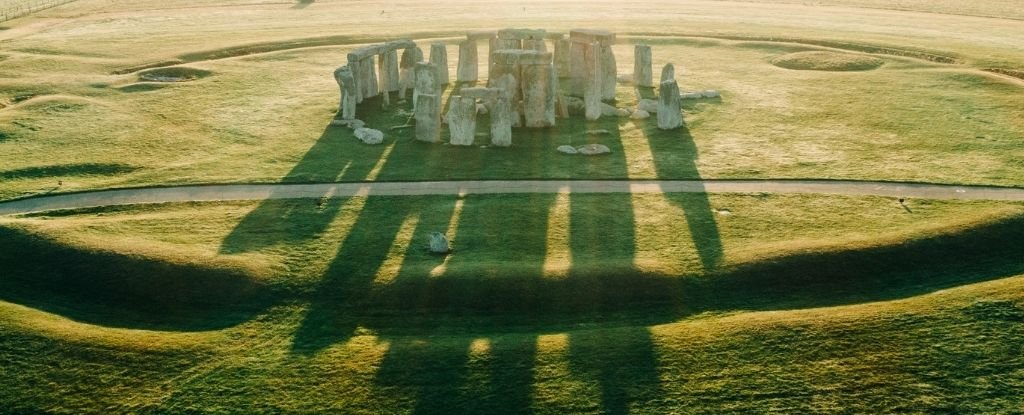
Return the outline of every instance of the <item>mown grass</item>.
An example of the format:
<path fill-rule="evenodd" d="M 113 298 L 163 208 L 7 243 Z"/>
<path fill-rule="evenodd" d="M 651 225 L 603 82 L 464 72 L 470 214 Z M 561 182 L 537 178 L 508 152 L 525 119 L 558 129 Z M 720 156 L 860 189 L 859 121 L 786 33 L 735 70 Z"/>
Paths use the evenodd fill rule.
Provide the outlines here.
<path fill-rule="evenodd" d="M 883 198 L 739 195 L 657 195 L 486 196 L 438 197 L 216 203 L 98 209 L 4 220 L 1 263 L 5 270 L 0 318 L 1 403 L 14 412 L 276 412 L 339 411 L 349 413 L 533 412 L 638 413 L 751 411 L 767 408 L 786 411 L 1005 412 L 1021 405 L 1014 391 L 1023 384 L 1019 336 L 1022 332 L 1024 268 L 1018 260 L 1023 206 L 1013 203 L 910 201 L 909 211 Z M 653 199 L 662 198 L 732 213 L 712 217 L 714 231 Z M 453 235 L 454 253 L 446 259 L 425 253 L 425 233 L 442 228 Z M 717 236 L 721 259 L 709 270 L 694 251 L 706 250 Z M 674 274 L 668 264 L 690 264 Z M 518 266 L 502 268 L 514 255 Z"/>

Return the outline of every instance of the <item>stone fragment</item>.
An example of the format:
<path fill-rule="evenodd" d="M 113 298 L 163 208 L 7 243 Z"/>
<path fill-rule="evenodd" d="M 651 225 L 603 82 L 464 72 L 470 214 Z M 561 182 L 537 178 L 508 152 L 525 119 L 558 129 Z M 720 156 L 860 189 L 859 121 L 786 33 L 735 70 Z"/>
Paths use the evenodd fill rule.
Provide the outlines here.
<path fill-rule="evenodd" d="M 577 149 L 569 145 L 562 145 L 557 147 L 556 151 L 566 154 L 578 154 L 579 152 Z"/>
<path fill-rule="evenodd" d="M 383 142 L 384 136 L 383 132 L 375 129 L 365 128 L 357 128 L 354 132 L 355 137 L 364 143 L 372 145 L 379 144 Z"/>
<path fill-rule="evenodd" d="M 450 144 L 455 145 L 472 145 L 474 139 L 476 128 L 476 103 L 474 98 L 458 96 L 453 96 L 449 103 L 449 109 L 447 113 L 447 117 L 450 133 Z"/>
<path fill-rule="evenodd" d="M 335 70 L 334 75 L 336 80 L 339 85 L 340 93 L 340 99 L 339 110 L 342 119 L 354 119 L 356 110 L 356 94 L 357 96 L 355 81 L 351 69 L 346 65 Z"/>
<path fill-rule="evenodd" d="M 618 108 L 609 104 L 603 102 L 599 104 L 600 106 L 601 116 L 608 117 L 614 117 L 618 116 Z"/>
<path fill-rule="evenodd" d="M 639 44 L 634 47 L 634 61 L 633 84 L 637 86 L 646 87 L 653 87 L 652 52 L 650 45 Z"/>
<path fill-rule="evenodd" d="M 354 130 L 365 126 L 365 123 L 363 121 L 356 119 L 335 119 L 331 121 L 331 126 L 342 126 L 347 127 Z"/>
<path fill-rule="evenodd" d="M 445 85 L 449 84 L 449 73 L 448 60 L 446 46 L 442 43 L 433 43 L 431 45 L 430 62 L 436 66 L 439 85 Z"/>
<path fill-rule="evenodd" d="M 591 156 L 592 155 L 608 154 L 612 151 L 606 146 L 601 144 L 588 144 L 577 148 L 579 154 Z"/>
<path fill-rule="evenodd" d="M 665 81 L 660 84 L 657 117 L 658 128 L 664 130 L 673 129 L 681 127 L 683 123 L 680 106 L 680 96 L 678 86 L 675 79 Z"/>
<path fill-rule="evenodd" d="M 479 80 L 478 67 L 478 46 L 476 40 L 467 39 L 459 44 L 459 59 L 457 69 L 457 82 L 475 82 Z"/>
<path fill-rule="evenodd" d="M 658 101 L 650 99 L 642 99 L 638 101 L 638 110 L 642 110 L 652 114 L 658 113 Z"/>
<path fill-rule="evenodd" d="M 435 94 L 421 94 L 417 96 L 415 104 L 415 135 L 417 140 L 429 142 L 436 142 L 440 141 L 440 101 Z"/>
<path fill-rule="evenodd" d="M 673 63 L 667 63 L 663 68 L 661 74 L 660 82 L 664 82 L 668 80 L 675 80 L 675 69 Z"/>
<path fill-rule="evenodd" d="M 701 93 L 704 98 L 716 98 L 720 97 L 720 93 L 718 91 L 714 90 L 706 90 Z"/>
<path fill-rule="evenodd" d="M 685 93 L 681 94 L 681 99 L 700 99 L 704 98 L 704 96 L 702 92 L 692 92 L 688 93 Z"/>
<path fill-rule="evenodd" d="M 647 111 L 641 110 L 637 109 L 639 110 L 634 111 L 630 117 L 632 119 L 645 119 L 650 117 L 650 113 Z"/>
<path fill-rule="evenodd" d="M 439 232 L 432 232 L 429 236 L 429 249 L 431 253 L 438 254 L 446 254 L 450 252 L 450 245 L 448 240 L 446 236 Z"/>

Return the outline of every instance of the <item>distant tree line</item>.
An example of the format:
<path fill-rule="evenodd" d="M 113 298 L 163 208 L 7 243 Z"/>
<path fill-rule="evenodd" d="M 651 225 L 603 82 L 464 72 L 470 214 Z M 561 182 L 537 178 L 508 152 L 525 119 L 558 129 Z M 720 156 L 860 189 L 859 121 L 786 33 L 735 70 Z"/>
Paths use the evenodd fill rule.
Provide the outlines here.
<path fill-rule="evenodd" d="M 0 22 L 6 21 L 20 17 L 42 10 L 72 2 L 73 0 L 25 0 L 21 1 L 16 0 L 12 1 L 0 1 Z"/>

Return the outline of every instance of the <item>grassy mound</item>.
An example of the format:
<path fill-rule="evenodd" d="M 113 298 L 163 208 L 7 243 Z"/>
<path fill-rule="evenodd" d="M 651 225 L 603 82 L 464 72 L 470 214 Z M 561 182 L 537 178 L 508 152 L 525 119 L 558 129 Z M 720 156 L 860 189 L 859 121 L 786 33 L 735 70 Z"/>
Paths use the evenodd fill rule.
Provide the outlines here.
<path fill-rule="evenodd" d="M 182 82 L 195 80 L 210 76 L 212 72 L 205 70 L 194 68 L 180 66 L 176 67 L 159 68 L 145 71 L 139 73 L 139 78 L 144 81 L 161 82 Z"/>
<path fill-rule="evenodd" d="M 268 303 L 267 288 L 240 270 L 158 260 L 138 256 L 70 246 L 61 241 L 16 228 L 0 227 L 0 261 L 3 265 L 5 275 L 0 280 L 0 299 L 23 304 L 83 321 L 104 326 L 185 330 L 207 329 L 233 325 L 248 318 Z"/>
<path fill-rule="evenodd" d="M 771 60 L 772 64 L 782 68 L 796 70 L 839 71 L 863 71 L 875 69 L 883 65 L 885 61 L 871 56 L 822 51 L 807 51 L 782 55 Z"/>

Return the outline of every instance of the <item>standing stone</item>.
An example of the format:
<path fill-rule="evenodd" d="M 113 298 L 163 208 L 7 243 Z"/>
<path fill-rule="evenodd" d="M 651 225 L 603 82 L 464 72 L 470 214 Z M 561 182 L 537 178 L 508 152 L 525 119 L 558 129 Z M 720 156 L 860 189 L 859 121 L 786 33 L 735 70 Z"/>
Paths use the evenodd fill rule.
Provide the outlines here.
<path fill-rule="evenodd" d="M 601 78 L 602 100 L 614 100 L 617 78 L 617 64 L 611 45 L 600 45 L 601 69 Z"/>
<path fill-rule="evenodd" d="M 379 78 L 379 87 L 382 97 L 382 107 L 388 107 L 390 104 L 389 82 L 387 70 L 387 53 L 378 54 L 378 66 L 380 67 Z"/>
<path fill-rule="evenodd" d="M 413 96 L 413 100 L 414 108 L 417 108 L 420 102 L 419 95 L 432 95 L 438 102 L 438 108 L 440 108 L 441 86 L 436 65 L 432 63 L 428 63 L 420 62 L 415 65 L 415 84 Z"/>
<path fill-rule="evenodd" d="M 381 74 L 381 89 L 384 91 L 395 92 L 400 90 L 400 74 L 397 50 L 392 48 L 381 54 L 382 59 Z"/>
<path fill-rule="evenodd" d="M 663 68 L 661 74 L 660 82 L 664 82 L 670 80 L 675 80 L 675 71 L 673 63 L 667 63 Z"/>
<path fill-rule="evenodd" d="M 570 93 L 574 96 L 583 96 L 586 85 L 585 79 L 586 77 L 586 52 L 588 44 L 576 42 L 571 42 L 570 51 Z"/>
<path fill-rule="evenodd" d="M 441 43 L 433 43 L 431 46 L 430 63 L 434 64 L 437 68 L 438 80 L 440 81 L 439 85 L 445 85 L 449 84 L 449 74 L 447 50 L 445 45 Z"/>
<path fill-rule="evenodd" d="M 501 50 L 494 53 L 495 63 L 490 74 L 488 82 L 489 87 L 502 89 L 506 91 L 508 96 L 510 108 L 509 117 L 513 127 L 518 127 L 522 125 L 522 113 L 520 110 L 520 102 L 522 99 L 521 78 L 522 79 L 520 59 L 524 52 L 519 50 Z"/>
<path fill-rule="evenodd" d="M 498 45 L 496 37 L 492 37 L 488 38 L 489 43 L 488 46 L 488 75 L 491 71 L 495 63 L 495 58 L 494 54 L 498 49 Z"/>
<path fill-rule="evenodd" d="M 534 50 L 540 52 L 547 52 L 546 43 L 543 38 L 535 39 L 531 38 L 522 40 L 522 49 L 527 50 Z"/>
<path fill-rule="evenodd" d="M 513 113 L 512 107 L 511 96 L 508 89 L 499 87 L 500 90 L 492 101 L 489 113 L 491 125 L 491 143 L 493 146 L 504 147 L 510 146 L 512 142 L 511 130 L 513 123 L 513 116 L 518 117 L 518 115 Z M 495 80 L 496 85 L 508 85 L 516 82 L 511 74 L 506 74 Z"/>
<path fill-rule="evenodd" d="M 601 114 L 602 83 L 601 48 L 596 42 L 591 44 L 586 48 L 585 65 L 585 86 L 584 93 L 585 115 L 586 119 L 591 120 L 596 120 L 600 118 Z"/>
<path fill-rule="evenodd" d="M 635 86 L 642 87 L 653 87 L 652 52 L 650 45 L 638 44 L 634 50 L 634 63 L 633 82 Z"/>
<path fill-rule="evenodd" d="M 360 85 L 360 80 L 362 75 L 362 71 L 359 60 L 354 60 L 350 58 L 347 65 L 353 78 L 352 83 L 354 90 L 353 98 L 357 104 L 361 103 L 363 100 L 362 91 L 363 89 Z"/>
<path fill-rule="evenodd" d="M 351 69 L 347 66 L 342 66 L 335 70 L 334 75 L 336 80 L 339 85 L 341 95 L 340 100 L 339 110 L 342 119 L 350 120 L 355 118 L 356 102 L 356 87 Z"/>
<path fill-rule="evenodd" d="M 553 68 L 550 62 L 551 53 L 533 53 L 522 57 L 522 83 L 525 127 L 538 128 L 555 126 L 555 92 L 553 87 L 555 79 L 552 75 Z"/>
<path fill-rule="evenodd" d="M 400 91 L 400 96 L 404 99 L 407 95 L 407 89 L 415 87 L 415 74 L 414 70 L 416 63 L 417 63 L 422 61 L 422 52 L 419 48 L 414 46 L 403 50 L 403 52 L 400 63 L 400 82 L 401 86 Z"/>
<path fill-rule="evenodd" d="M 440 141 L 440 101 L 436 95 L 430 94 L 421 94 L 416 97 L 414 114 L 415 122 L 415 135 L 417 140 L 429 142 L 436 142 Z"/>
<path fill-rule="evenodd" d="M 468 39 L 459 44 L 459 58 L 457 70 L 457 82 L 475 82 L 479 80 L 478 67 L 478 46 L 476 40 Z"/>
<path fill-rule="evenodd" d="M 447 117 L 450 133 L 450 144 L 455 145 L 472 145 L 475 136 L 476 126 L 476 99 L 469 97 L 453 96 L 449 103 L 449 109 L 447 113 Z"/>
<path fill-rule="evenodd" d="M 568 39 L 561 38 L 554 41 L 554 64 L 556 68 L 558 77 L 567 77 L 571 76 L 570 50 L 571 48 L 570 43 Z"/>
<path fill-rule="evenodd" d="M 364 97 L 376 97 L 379 93 L 379 86 L 376 71 L 376 66 L 375 61 L 372 56 L 363 59 L 361 65 L 364 69 L 365 84 Z"/>
<path fill-rule="evenodd" d="M 670 79 L 660 83 L 657 117 L 658 128 L 666 130 L 682 127 L 683 123 L 680 106 L 680 95 L 677 83 L 674 79 Z"/>

